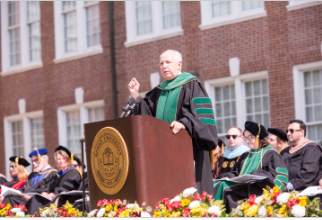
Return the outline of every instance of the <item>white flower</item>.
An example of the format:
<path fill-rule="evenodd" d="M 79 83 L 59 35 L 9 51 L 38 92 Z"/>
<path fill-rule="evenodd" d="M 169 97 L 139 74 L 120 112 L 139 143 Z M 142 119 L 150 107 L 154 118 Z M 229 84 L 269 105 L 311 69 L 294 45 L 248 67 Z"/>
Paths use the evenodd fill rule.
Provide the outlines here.
<path fill-rule="evenodd" d="M 181 198 L 178 196 L 175 197 L 170 201 L 170 205 L 172 202 L 181 201 Z"/>
<path fill-rule="evenodd" d="M 10 211 L 13 213 L 15 213 L 22 210 L 20 209 L 22 208 L 12 208 Z"/>
<path fill-rule="evenodd" d="M 221 216 L 222 211 L 221 211 L 219 206 L 212 206 L 208 209 L 208 213 L 215 214 L 216 214 L 217 217 Z"/>
<path fill-rule="evenodd" d="M 291 194 L 289 193 L 282 193 L 284 194 L 280 194 L 276 199 L 276 203 L 278 203 L 280 205 L 286 204 L 287 203 L 289 198 L 290 198 Z"/>
<path fill-rule="evenodd" d="M 193 187 L 189 188 L 188 188 L 183 191 L 183 195 L 184 197 L 193 196 L 194 193 L 197 192 L 197 189 Z"/>
<path fill-rule="evenodd" d="M 96 209 L 92 210 L 92 211 L 88 213 L 88 217 L 93 217 L 98 209 Z"/>
<path fill-rule="evenodd" d="M 191 209 L 195 207 L 200 206 L 200 202 L 198 201 L 192 201 L 189 205 L 189 209 Z"/>
<path fill-rule="evenodd" d="M 257 197 L 254 202 L 256 203 L 254 204 L 260 205 L 261 201 L 263 200 L 263 196 L 259 196 L 261 197 Z"/>
<path fill-rule="evenodd" d="M 47 217 L 48 212 L 49 214 L 49 209 L 47 209 L 43 211 L 41 215 L 41 217 Z"/>
<path fill-rule="evenodd" d="M 103 216 L 105 213 L 105 208 L 101 208 L 97 214 L 97 217 L 103 217 Z"/>
<path fill-rule="evenodd" d="M 22 211 L 18 211 L 17 213 L 16 211 L 16 216 L 23 217 L 25 216 L 25 213 Z"/>
<path fill-rule="evenodd" d="M 273 204 L 273 201 L 271 200 L 264 200 L 264 204 L 267 206 L 269 206 Z"/>
<path fill-rule="evenodd" d="M 141 215 L 141 217 L 151 217 L 151 215 L 147 212 L 142 212 Z"/>
<path fill-rule="evenodd" d="M 258 211 L 258 215 L 263 217 L 267 217 L 267 210 L 265 206 L 261 206 L 259 210 Z"/>
<path fill-rule="evenodd" d="M 132 209 L 130 208 L 134 207 L 135 204 L 131 203 L 130 203 L 126 205 L 126 208 Z"/>
<path fill-rule="evenodd" d="M 304 206 L 301 206 L 297 204 L 298 205 L 294 205 L 292 208 L 291 212 L 294 216 L 295 217 L 304 217 L 306 213 L 306 210 Z"/>
<path fill-rule="evenodd" d="M 241 206 L 237 206 L 235 210 L 235 214 L 237 214 L 238 211 L 240 211 Z"/>

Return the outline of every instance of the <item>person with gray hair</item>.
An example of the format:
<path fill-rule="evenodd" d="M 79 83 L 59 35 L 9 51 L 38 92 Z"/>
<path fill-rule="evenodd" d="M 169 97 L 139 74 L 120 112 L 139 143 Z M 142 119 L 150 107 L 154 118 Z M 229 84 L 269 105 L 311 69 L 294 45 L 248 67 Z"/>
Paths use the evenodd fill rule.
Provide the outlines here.
<path fill-rule="evenodd" d="M 182 56 L 178 51 L 172 50 L 167 50 L 161 54 L 159 63 L 161 75 L 166 79 L 162 83 L 146 94 L 145 98 L 139 97 L 139 90 L 140 84 L 134 77 L 127 86 L 131 95 L 131 99 L 135 99 L 138 103 L 134 110 L 134 115 L 150 115 L 166 122 L 168 122 L 174 135 L 179 133 L 182 130 L 187 130 L 192 138 L 194 159 L 195 163 L 195 178 L 198 191 L 200 194 L 204 191 L 212 195 L 213 190 L 211 166 L 209 152 L 216 148 L 218 140 L 213 108 L 211 99 L 208 96 L 201 81 L 196 77 L 189 73 L 181 72 L 182 62 Z"/>

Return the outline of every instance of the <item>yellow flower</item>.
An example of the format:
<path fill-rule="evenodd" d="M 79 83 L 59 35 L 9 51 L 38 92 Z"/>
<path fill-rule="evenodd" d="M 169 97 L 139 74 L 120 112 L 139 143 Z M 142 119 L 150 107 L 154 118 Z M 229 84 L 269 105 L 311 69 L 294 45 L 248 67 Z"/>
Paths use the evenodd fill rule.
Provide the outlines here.
<path fill-rule="evenodd" d="M 118 209 L 117 205 L 115 206 L 114 207 L 114 211 L 117 211 Z"/>
<path fill-rule="evenodd" d="M 179 210 L 178 212 L 176 212 L 174 213 L 174 217 L 180 217 L 181 213 Z"/>
<path fill-rule="evenodd" d="M 234 217 L 239 217 L 239 215 L 235 215 Z"/>
<path fill-rule="evenodd" d="M 303 196 L 298 198 L 301 200 L 307 200 L 307 196 Z"/>
<path fill-rule="evenodd" d="M 248 213 L 248 209 L 245 209 L 244 211 L 244 215 L 246 215 Z"/>
<path fill-rule="evenodd" d="M 105 208 L 105 211 L 109 212 L 111 210 L 112 206 L 110 203 L 109 206 L 108 204 Z"/>
<path fill-rule="evenodd" d="M 299 205 L 305 207 L 306 205 L 306 200 L 301 200 L 299 203 Z"/>
<path fill-rule="evenodd" d="M 269 215 L 272 214 L 273 210 L 271 206 L 267 206 L 267 212 Z"/>
<path fill-rule="evenodd" d="M 76 208 L 71 208 L 70 210 L 72 214 L 74 214 L 76 210 L 74 209 Z"/>
<path fill-rule="evenodd" d="M 278 186 L 274 186 L 273 189 L 273 193 L 275 193 L 279 192 L 279 187 Z"/>
<path fill-rule="evenodd" d="M 166 213 L 164 217 L 171 217 L 171 215 L 168 211 L 168 213 Z"/>
<path fill-rule="evenodd" d="M 128 211 L 125 211 L 121 212 L 122 213 L 118 216 L 121 217 L 129 217 L 129 212 Z"/>
<path fill-rule="evenodd" d="M 255 204 L 253 205 L 249 208 L 247 212 L 247 216 L 255 216 L 257 213 L 259 209 L 259 206 Z"/>
<path fill-rule="evenodd" d="M 189 199 L 184 199 L 183 201 L 182 199 L 181 205 L 184 207 L 189 205 L 190 201 Z"/>
<path fill-rule="evenodd" d="M 154 212 L 154 217 L 161 217 L 162 216 L 160 212 Z"/>
<path fill-rule="evenodd" d="M 242 207 L 241 206 L 240 210 L 244 210 L 249 208 L 250 207 L 248 203 L 244 203 Z"/>

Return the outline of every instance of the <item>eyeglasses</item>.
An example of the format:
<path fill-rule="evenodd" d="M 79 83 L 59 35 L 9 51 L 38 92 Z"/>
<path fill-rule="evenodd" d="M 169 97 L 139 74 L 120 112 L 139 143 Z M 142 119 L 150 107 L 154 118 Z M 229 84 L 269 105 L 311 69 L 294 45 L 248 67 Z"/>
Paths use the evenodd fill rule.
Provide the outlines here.
<path fill-rule="evenodd" d="M 32 164 L 34 162 L 38 162 L 38 159 L 34 159 L 33 161 L 32 159 Z"/>
<path fill-rule="evenodd" d="M 291 132 L 293 135 L 294 131 L 302 131 L 300 130 L 288 129 L 287 128 L 286 133 Z"/>
<path fill-rule="evenodd" d="M 235 139 L 238 137 L 240 137 L 243 135 L 226 135 L 224 136 L 228 139 L 230 139 L 231 136 L 234 140 Z"/>
<path fill-rule="evenodd" d="M 244 137 L 244 140 L 247 141 L 247 140 L 250 141 L 252 140 L 254 136 L 252 135 L 247 136 L 249 137 Z"/>
<path fill-rule="evenodd" d="M 16 167 L 13 165 L 12 166 L 11 164 L 10 169 L 12 168 L 12 169 Z"/>

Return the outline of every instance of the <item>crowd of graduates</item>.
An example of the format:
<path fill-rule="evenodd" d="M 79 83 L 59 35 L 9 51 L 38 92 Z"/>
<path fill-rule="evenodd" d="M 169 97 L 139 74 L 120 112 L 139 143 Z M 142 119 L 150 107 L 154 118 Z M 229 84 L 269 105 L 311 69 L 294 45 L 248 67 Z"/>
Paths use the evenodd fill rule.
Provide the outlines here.
<path fill-rule="evenodd" d="M 0 196 L 0 203 L 9 203 L 12 207 L 15 205 L 24 204 L 28 210 L 27 214 L 39 213 L 39 208 L 49 207 L 53 202 L 58 208 L 68 200 L 71 204 L 82 198 L 83 183 L 81 178 L 84 178 L 84 188 L 88 197 L 88 184 L 87 173 L 82 174 L 82 164 L 80 159 L 74 156 L 66 147 L 58 146 L 55 150 L 54 156 L 56 165 L 59 169 L 58 171 L 49 164 L 48 150 L 44 148 L 37 149 L 31 152 L 29 156 L 32 162 L 32 166 L 33 172 L 29 174 L 26 168 L 31 165 L 25 158 L 16 156 L 10 157 L 10 173 L 12 180 L 8 182 L 5 176 L 1 174 L 0 179 L 0 184 L 7 187 L 20 191 L 22 193 L 10 193 L 4 196 Z M 83 208 L 82 203 L 79 202 L 74 206 L 80 210 Z M 89 200 L 87 199 L 85 211 L 90 211 L 89 204 Z"/>

